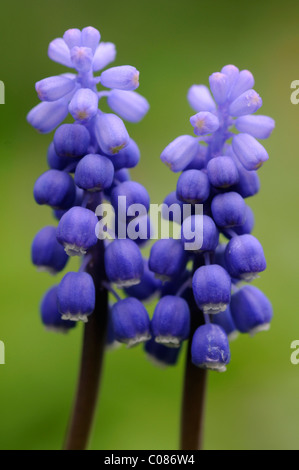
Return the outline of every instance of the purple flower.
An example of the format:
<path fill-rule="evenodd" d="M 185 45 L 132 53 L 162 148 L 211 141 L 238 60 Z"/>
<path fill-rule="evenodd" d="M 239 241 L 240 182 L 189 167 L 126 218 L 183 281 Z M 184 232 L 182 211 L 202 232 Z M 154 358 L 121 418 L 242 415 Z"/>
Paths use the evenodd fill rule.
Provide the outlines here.
<path fill-rule="evenodd" d="M 220 265 L 210 265 L 206 266 L 203 266 L 197 269 L 194 274 L 192 284 L 195 300 L 199 308 L 208 314 L 216 314 L 222 311 L 225 311 L 230 302 L 231 294 L 231 280 L 229 275 Z"/>
<path fill-rule="evenodd" d="M 64 246 L 66 253 L 70 256 L 78 256 L 84 254 L 98 242 L 95 232 L 98 220 L 94 213 L 86 208 L 78 207 L 73 207 L 67 212 L 63 216 L 60 221 L 57 230 L 57 240 Z"/>
<path fill-rule="evenodd" d="M 148 314 L 145 308 L 141 302 L 134 298 L 126 298 L 128 299 L 121 300 L 114 304 L 112 311 L 112 322 L 114 334 L 117 341 L 127 344 L 129 348 L 137 345 L 147 341 L 151 338 L 150 329 L 150 322 Z"/>
<path fill-rule="evenodd" d="M 144 266 L 142 257 L 139 247 L 131 240 L 126 239 L 122 240 L 115 240 L 109 244 L 105 252 L 105 266 L 108 279 L 119 287 L 129 287 L 140 283 L 144 272 Z"/>
<path fill-rule="evenodd" d="M 219 129 L 220 124 L 218 118 L 218 117 L 213 114 L 212 113 L 203 111 L 198 113 L 190 118 L 190 122 L 191 124 L 194 128 L 194 133 L 199 136 L 208 134 L 213 133 Z"/>
<path fill-rule="evenodd" d="M 180 347 L 182 341 L 188 338 L 190 331 L 190 313 L 188 303 L 182 298 L 174 296 L 165 296 L 157 303 L 151 323 L 151 328 L 156 342 L 169 347 Z"/>
<path fill-rule="evenodd" d="M 55 332 L 66 333 L 75 327 L 76 323 L 72 321 L 63 320 L 58 308 L 57 304 L 58 300 L 57 293 L 58 295 L 58 286 L 54 286 L 46 292 L 42 300 L 40 308 L 41 318 L 42 322 L 47 330 Z"/>
<path fill-rule="evenodd" d="M 118 196 L 127 197 L 127 204 L 144 204 L 148 211 L 150 203 L 149 195 L 143 186 L 131 180 L 127 169 L 137 165 L 140 159 L 140 152 L 136 143 L 130 138 L 122 118 L 131 122 L 139 122 L 150 109 L 146 99 L 134 91 L 139 85 L 139 70 L 129 65 L 102 70 L 116 59 L 116 49 L 114 44 L 102 41 L 98 29 L 87 27 L 81 30 L 75 28 L 67 30 L 62 37 L 54 40 L 49 44 L 48 55 L 53 61 L 70 68 L 72 73 L 64 73 L 38 81 L 35 88 L 41 102 L 28 113 L 27 121 L 41 133 L 49 133 L 56 129 L 54 137 L 48 149 L 47 160 L 50 169 L 37 179 L 34 189 L 34 196 L 37 204 L 46 204 L 54 209 L 53 215 L 59 222 L 58 227 L 46 227 L 37 234 L 32 245 L 32 262 L 40 269 L 46 269 L 54 274 L 63 270 L 70 256 L 84 256 L 79 273 L 68 273 L 62 280 L 59 286 L 45 296 L 42 306 L 42 319 L 46 326 L 69 329 L 73 324 L 68 321 L 86 320 L 95 308 L 95 286 L 98 291 L 112 289 L 111 284 L 128 288 L 142 281 L 140 290 L 136 292 L 136 297 L 147 298 L 158 291 L 161 284 L 145 266 L 138 244 L 142 244 L 145 240 L 138 238 L 134 241 L 128 239 L 116 240 L 109 245 L 97 238 L 99 220 L 96 208 L 103 205 L 105 197 L 118 207 Z M 114 114 L 102 112 L 101 107 L 104 98 Z M 146 313 L 147 331 L 143 341 L 150 339 L 149 331 L 150 321 Z M 137 219 L 137 228 L 145 219 L 149 228 L 148 216 Z M 69 113 L 74 122 L 63 123 Z M 93 270 L 96 263 L 102 264 L 95 274 Z M 99 285 L 99 279 L 107 281 L 105 286 Z M 136 316 L 136 332 L 140 326 Z M 133 298 L 133 308 L 139 302 Z M 125 230 L 128 222 L 133 216 L 124 222 Z M 93 75 L 100 71 L 100 76 Z M 150 236 L 149 229 L 146 237 Z"/>
<path fill-rule="evenodd" d="M 34 188 L 34 198 L 38 205 L 48 205 L 54 208 L 61 209 L 66 209 L 70 208 L 76 197 L 76 190 L 72 177 L 66 173 L 61 171 L 51 169 L 40 176 L 36 182 Z"/>
<path fill-rule="evenodd" d="M 166 164 L 174 172 L 178 172 L 184 170 L 197 154 L 198 150 L 198 143 L 196 139 L 192 137 L 184 135 L 177 138 L 167 146 L 161 154 L 161 158 L 162 162 Z"/>
<path fill-rule="evenodd" d="M 107 98 L 108 104 L 115 113 L 131 122 L 137 122 L 143 118 L 149 109 L 148 102 L 140 94 L 130 92 L 139 86 L 139 72 L 136 68 L 129 65 L 113 67 L 101 73 L 100 77 L 94 77 L 92 72 L 98 72 L 115 60 L 116 52 L 114 44 L 106 42 L 100 42 L 101 37 L 99 31 L 92 27 L 87 27 L 82 30 L 76 29 L 67 30 L 62 37 L 51 41 L 48 51 L 49 58 L 60 64 L 75 70 L 75 74 L 64 74 L 47 78 L 36 83 L 36 89 L 39 99 L 44 102 L 35 108 L 28 114 L 27 119 L 30 124 L 42 133 L 50 132 L 63 122 L 69 112 L 77 122 L 85 124 L 98 114 L 98 99 Z M 106 88 L 112 89 L 98 91 L 97 87 L 99 83 Z M 92 128 L 96 125 L 94 121 Z M 115 127 L 112 122 L 111 126 Z"/>
<path fill-rule="evenodd" d="M 245 286 L 232 296 L 231 307 L 231 311 L 234 322 L 238 330 L 243 333 L 247 333 L 254 335 L 259 332 L 268 330 L 273 316 L 273 311 L 271 303 L 265 295 L 257 288 L 253 286 Z"/>
<path fill-rule="evenodd" d="M 88 191 L 100 191 L 108 188 L 112 185 L 114 177 L 114 169 L 113 165 L 109 159 L 101 155 L 96 155 L 88 154 L 78 163 L 75 174 L 75 182 L 78 187 Z"/>
<path fill-rule="evenodd" d="M 187 257 L 180 240 L 168 239 L 161 239 L 156 242 L 152 247 L 150 254 L 149 263 L 149 267 L 152 272 L 154 272 L 157 278 L 163 281 L 169 280 L 179 275 L 184 269 L 187 262 Z"/>
<path fill-rule="evenodd" d="M 57 297 L 58 305 L 58 309 L 62 316 L 62 320 L 79 321 L 88 322 L 88 317 L 93 313 L 95 306 L 95 288 L 92 277 L 88 274 L 84 272 L 79 273 L 69 272 L 64 277 L 60 283 L 58 289 Z"/>
<path fill-rule="evenodd" d="M 191 353 L 192 355 L 192 362 L 200 368 L 214 370 L 220 372 L 226 372 L 226 367 L 230 361 L 230 350 L 227 336 L 222 328 L 217 325 L 207 324 L 198 328 L 193 336 Z"/>
<path fill-rule="evenodd" d="M 176 194 L 178 199 L 184 202 L 188 202 L 192 204 L 201 203 L 207 200 L 209 196 L 210 192 L 210 186 L 208 176 L 202 170 L 187 170 L 182 173 L 179 178 L 177 184 L 177 190 Z"/>
<path fill-rule="evenodd" d="M 267 267 L 261 243 L 251 235 L 254 226 L 254 213 L 243 199 L 256 195 L 261 187 L 257 171 L 269 158 L 266 149 L 256 140 L 269 138 L 275 124 L 272 118 L 254 114 L 262 105 L 262 99 L 254 89 L 254 77 L 248 70 L 240 70 L 233 65 L 228 65 L 209 77 L 210 90 L 204 85 L 192 85 L 187 96 L 190 106 L 198 113 L 190 118 L 197 138 L 185 135 L 177 138 L 166 147 L 161 155 L 161 159 L 174 172 L 182 172 L 178 179 L 176 191 L 169 194 L 165 200 L 163 217 L 181 224 L 181 244 L 188 257 L 187 271 L 186 266 L 178 267 L 183 254 L 170 256 L 166 247 L 151 261 L 155 272 L 167 271 L 176 266 L 175 275 L 161 290 L 161 295 L 173 294 L 187 300 L 194 310 L 193 295 L 197 306 L 204 314 L 206 324 L 197 329 L 192 339 L 192 361 L 199 367 L 223 371 L 230 360 L 230 355 L 227 336 L 234 337 L 237 329 L 247 331 L 265 329 L 271 319 L 270 308 L 260 291 L 245 288 L 231 296 L 231 291 L 235 292 L 239 281 L 250 281 Z M 182 202 L 194 204 L 190 215 L 183 216 Z M 218 242 L 220 234 L 228 239 L 228 243 Z M 201 319 L 193 311 L 193 316 L 200 325 Z M 242 317 L 240 305 L 247 314 Z M 201 213 L 195 212 L 202 203 Z M 164 321 L 170 332 L 170 324 Z M 261 313 L 264 306 L 265 318 Z M 192 291 L 189 286 L 192 280 Z"/>
<path fill-rule="evenodd" d="M 67 264 L 68 258 L 62 246 L 58 242 L 56 236 L 56 228 L 51 226 L 47 226 L 42 229 L 35 237 L 32 244 L 31 254 L 32 256 L 32 263 L 37 266 L 39 270 L 47 271 L 51 273 L 51 274 L 55 274 L 63 270 Z"/>

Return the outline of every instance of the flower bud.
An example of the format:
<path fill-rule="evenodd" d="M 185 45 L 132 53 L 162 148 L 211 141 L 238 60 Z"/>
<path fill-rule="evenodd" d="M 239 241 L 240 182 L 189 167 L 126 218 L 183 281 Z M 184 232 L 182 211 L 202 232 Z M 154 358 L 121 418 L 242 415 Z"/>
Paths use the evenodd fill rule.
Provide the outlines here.
<path fill-rule="evenodd" d="M 238 183 L 239 179 L 239 175 L 237 167 L 232 158 L 225 156 L 220 156 L 214 158 L 209 161 L 207 167 L 208 177 L 211 184 L 215 187 L 224 189 Z"/>
<path fill-rule="evenodd" d="M 39 99 L 42 101 L 50 102 L 58 100 L 62 98 L 69 93 L 75 88 L 75 81 L 68 78 L 64 76 L 54 76 L 42 80 L 36 83 L 35 88 L 37 92 Z"/>
<path fill-rule="evenodd" d="M 169 239 L 162 239 L 155 242 L 151 249 L 149 261 L 149 267 L 151 271 L 155 273 L 157 278 L 163 280 L 161 281 L 166 281 L 176 277 L 181 274 L 185 267 L 187 262 L 187 258 L 183 246 L 179 240 Z"/>
<path fill-rule="evenodd" d="M 219 123 L 218 117 L 213 114 L 209 112 L 200 112 L 190 118 L 190 122 L 191 124 L 194 128 L 194 133 L 199 136 L 204 135 L 205 135 L 216 132 L 218 129 L 220 124 Z"/>
<path fill-rule="evenodd" d="M 253 137 L 260 139 L 267 139 L 271 134 L 275 126 L 275 121 L 271 118 L 267 116 L 257 115 L 246 115 L 236 119 L 235 126 L 240 132 L 249 134 Z"/>
<path fill-rule="evenodd" d="M 138 146 L 133 139 L 130 138 L 127 146 L 121 150 L 115 155 L 111 156 L 109 155 L 108 157 L 114 166 L 115 170 L 126 168 L 132 168 L 137 166 L 140 160 L 140 151 Z"/>
<path fill-rule="evenodd" d="M 67 46 L 68 46 L 69 50 L 76 46 L 81 46 L 82 40 L 82 34 L 80 30 L 75 28 L 74 28 L 66 31 L 63 36 L 63 39 Z"/>
<path fill-rule="evenodd" d="M 82 45 L 85 47 L 90 48 L 93 52 L 94 53 L 100 41 L 101 36 L 98 30 L 92 27 L 85 27 L 82 31 L 81 37 L 82 39 Z"/>
<path fill-rule="evenodd" d="M 64 246 L 66 253 L 70 256 L 78 256 L 86 254 L 87 250 L 97 244 L 97 238 L 95 232 L 98 219 L 92 211 L 81 207 L 73 207 L 65 214 L 64 214 L 59 223 L 57 230 L 57 240 Z"/>
<path fill-rule="evenodd" d="M 177 189 L 176 194 L 178 199 L 184 202 L 187 202 L 192 204 L 201 203 L 207 200 L 209 196 L 210 192 L 210 186 L 208 176 L 203 171 L 199 170 L 185 170 L 180 176 L 177 183 Z"/>
<path fill-rule="evenodd" d="M 217 72 L 212 74 L 209 78 L 210 87 L 214 97 L 215 101 L 220 105 L 224 104 L 226 102 L 229 89 L 229 81 L 227 75 Z"/>
<path fill-rule="evenodd" d="M 62 157 L 70 157 L 74 158 L 81 157 L 88 153 L 88 149 L 90 144 L 90 135 L 87 129 L 83 125 L 77 124 L 64 124 L 56 130 L 54 137 L 54 142 L 55 150 L 58 155 Z"/>
<path fill-rule="evenodd" d="M 116 239 L 110 243 L 105 251 L 105 263 L 106 273 L 109 280 L 114 283 L 120 288 L 133 286 L 140 283 L 144 272 L 144 266 L 142 256 L 139 248 L 131 239 Z"/>
<path fill-rule="evenodd" d="M 129 136 L 124 124 L 122 120 L 117 116 L 113 114 L 101 114 L 97 116 L 95 126 L 95 134 L 99 145 L 101 149 L 105 154 L 110 155 L 114 155 L 119 153 L 119 151 L 126 147 L 129 143 Z"/>
<path fill-rule="evenodd" d="M 183 170 L 193 159 L 197 154 L 199 145 L 197 139 L 188 135 L 184 135 L 177 138 L 166 147 L 162 153 L 160 159 L 174 172 L 179 172 Z"/>
<path fill-rule="evenodd" d="M 230 361 L 230 352 L 228 340 L 226 335 L 222 328 L 217 325 L 208 324 L 202 326 L 197 329 L 193 337 L 191 349 L 192 360 L 193 364 L 200 368 L 214 370 L 220 372 L 226 372 L 226 367 Z"/>
<path fill-rule="evenodd" d="M 254 86 L 254 78 L 250 71 L 246 70 L 242 70 L 239 74 L 231 91 L 229 95 L 229 98 L 231 102 L 233 101 L 245 92 L 253 88 Z"/>
<path fill-rule="evenodd" d="M 206 215 L 193 215 L 186 218 L 183 222 L 181 232 L 181 237 L 182 243 L 190 245 L 195 245 L 192 251 L 201 252 L 209 252 L 215 250 L 218 244 L 219 240 L 219 233 L 217 228 L 212 218 Z"/>
<path fill-rule="evenodd" d="M 141 302 L 134 298 L 128 298 L 118 301 L 112 308 L 112 320 L 113 328 L 116 340 L 120 342 L 128 345 L 128 347 L 132 347 L 147 341 L 151 338 L 150 329 L 150 322 L 148 314 L 145 308 Z"/>
<path fill-rule="evenodd" d="M 227 65 L 222 68 L 221 73 L 226 75 L 228 79 L 228 96 L 229 96 L 232 89 L 236 83 L 237 80 L 239 76 L 239 69 L 233 65 Z"/>
<path fill-rule="evenodd" d="M 253 286 L 245 286 L 232 296 L 231 303 L 231 313 L 236 326 L 241 333 L 248 333 L 253 336 L 257 333 L 263 331 L 267 331 L 270 327 L 270 323 L 273 316 L 273 311 L 271 303 L 265 295 L 257 288 Z"/>
<path fill-rule="evenodd" d="M 147 113 L 149 109 L 149 104 L 147 100 L 141 95 L 136 92 L 132 91 L 127 91 L 115 89 L 110 92 L 107 99 L 107 102 L 112 111 L 119 115 L 123 119 L 130 122 L 136 123 L 142 120 Z"/>
<path fill-rule="evenodd" d="M 187 98 L 191 107 L 198 112 L 204 111 L 208 111 L 212 112 L 216 110 L 216 106 L 214 101 L 209 90 L 206 86 L 202 85 L 192 85 L 188 92 Z"/>
<path fill-rule="evenodd" d="M 71 176 L 64 172 L 51 169 L 40 176 L 37 180 L 34 187 L 34 198 L 38 205 L 48 205 L 54 208 L 61 209 L 67 209 L 71 207 L 76 197 L 76 192 L 75 185 Z"/>
<path fill-rule="evenodd" d="M 115 60 L 116 54 L 116 49 L 114 44 L 109 42 L 101 42 L 97 48 L 94 55 L 93 64 L 93 71 L 97 72 L 98 71 L 104 68 L 109 64 Z"/>
<path fill-rule="evenodd" d="M 36 106 L 28 113 L 27 118 L 28 123 L 41 133 L 45 134 L 51 132 L 67 117 L 68 113 L 68 104 L 67 99 L 63 98 L 53 102 L 44 102 L 40 103 Z"/>
<path fill-rule="evenodd" d="M 238 236 L 231 239 L 227 246 L 225 254 L 225 260 L 228 271 L 233 278 L 240 279 L 248 282 L 256 278 L 258 274 L 266 269 L 266 261 L 264 255 L 263 249 L 259 241 L 251 235 L 247 234 Z"/>
<path fill-rule="evenodd" d="M 71 49 L 70 53 L 73 66 L 78 72 L 84 73 L 89 72 L 92 66 L 93 60 L 93 53 L 91 48 L 87 47 L 80 47 L 76 46 Z"/>
<path fill-rule="evenodd" d="M 244 167 L 247 171 L 256 170 L 262 166 L 264 162 L 268 160 L 269 157 L 264 147 L 253 137 L 248 134 L 239 134 L 234 136 L 232 144 L 235 153 Z"/>
<path fill-rule="evenodd" d="M 225 311 L 230 302 L 231 294 L 231 280 L 229 275 L 225 269 L 218 265 L 209 265 L 207 266 L 202 266 L 195 271 L 192 282 L 193 291 L 195 300 L 199 308 L 206 314 L 216 314 L 220 312 Z"/>
<path fill-rule="evenodd" d="M 69 105 L 69 111 L 75 120 L 80 122 L 85 123 L 91 120 L 97 114 L 98 110 L 98 96 L 91 90 L 87 88 L 81 88 L 76 92 Z"/>
<path fill-rule="evenodd" d="M 59 284 L 57 296 L 58 300 L 58 308 L 63 320 L 78 321 L 83 321 L 85 324 L 88 320 L 88 316 L 92 314 L 95 308 L 95 288 L 92 277 L 88 273 L 82 272 L 77 273 L 73 272 L 67 273 Z"/>
<path fill-rule="evenodd" d="M 247 115 L 254 113 L 262 106 L 262 100 L 258 94 L 258 93 L 253 90 L 248 90 L 237 98 L 231 104 L 229 108 L 229 114 L 235 117 Z"/>
<path fill-rule="evenodd" d="M 42 229 L 35 237 L 32 244 L 31 255 L 32 259 L 32 263 L 40 269 L 38 270 L 44 270 L 50 272 L 51 274 L 55 274 L 63 270 L 67 264 L 68 258 L 62 246 L 58 242 L 56 238 L 56 228 L 51 226 L 47 226 Z"/>
<path fill-rule="evenodd" d="M 62 38 L 57 38 L 52 41 L 49 46 L 48 51 L 48 55 L 50 59 L 56 62 L 66 66 L 72 68 L 72 62 L 70 54 L 70 50 L 65 42 Z"/>
<path fill-rule="evenodd" d="M 113 67 L 103 72 L 102 73 L 100 78 L 102 86 L 109 88 L 114 88 L 122 90 L 128 90 L 126 91 L 134 90 L 139 87 L 139 71 L 135 67 L 129 66 L 120 66 L 116 67 Z"/>
<path fill-rule="evenodd" d="M 160 300 L 156 306 L 151 323 L 152 331 L 156 342 L 169 347 L 180 347 L 182 341 L 186 340 L 190 333 L 190 311 L 187 302 L 182 298 L 174 296 L 165 296 Z"/>
<path fill-rule="evenodd" d="M 42 322 L 48 331 L 58 332 L 65 333 L 72 329 L 77 325 L 71 321 L 63 320 L 60 313 L 58 309 L 57 303 L 58 299 L 57 296 L 58 290 L 58 286 L 54 286 L 49 290 L 47 292 L 44 296 L 41 303 L 40 309 Z"/>
<path fill-rule="evenodd" d="M 95 191 L 100 191 L 105 189 L 111 187 L 114 177 L 114 169 L 113 165 L 109 159 L 101 155 L 88 154 L 78 163 L 75 174 L 75 182 L 77 186 L 85 190 L 94 192 Z"/>
<path fill-rule="evenodd" d="M 244 225 L 246 218 L 246 205 L 243 198 L 238 193 L 234 192 L 226 192 L 228 193 L 219 194 L 214 197 L 212 202 L 211 207 L 213 218 L 217 225 L 222 228 L 229 228 Z"/>

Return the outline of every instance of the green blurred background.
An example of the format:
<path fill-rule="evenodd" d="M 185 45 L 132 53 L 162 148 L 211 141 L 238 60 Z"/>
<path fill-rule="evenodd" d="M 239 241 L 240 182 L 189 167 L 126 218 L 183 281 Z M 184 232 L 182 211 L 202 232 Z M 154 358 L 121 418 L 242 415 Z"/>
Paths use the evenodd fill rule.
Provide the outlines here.
<path fill-rule="evenodd" d="M 39 320 L 39 304 L 42 294 L 54 281 L 48 275 L 37 273 L 30 264 L 30 244 L 35 233 L 45 224 L 52 223 L 51 212 L 34 204 L 32 190 L 35 179 L 46 169 L 46 150 L 52 136 L 40 136 L 26 124 L 26 113 L 37 101 L 33 83 L 40 79 L 65 70 L 47 58 L 47 44 L 69 28 L 92 25 L 101 30 L 103 40 L 115 42 L 118 50 L 116 65 L 133 64 L 141 71 L 140 92 L 150 100 L 151 111 L 141 124 L 127 127 L 141 148 L 142 161 L 132 175 L 147 187 L 154 202 L 160 202 L 174 187 L 176 177 L 158 160 L 162 149 L 178 135 L 192 131 L 189 121 L 191 111 L 186 100 L 187 89 L 194 83 L 208 83 L 209 75 L 229 63 L 251 70 L 256 77 L 256 88 L 264 100 L 262 112 L 276 118 L 277 128 L 266 146 L 271 158 L 260 172 L 263 190 L 250 203 L 256 214 L 255 235 L 263 242 L 269 268 L 257 283 L 273 301 L 276 316 L 271 331 L 254 338 L 240 337 L 232 346 L 232 361 L 226 374 L 210 376 L 206 420 L 205 449 L 299 449 L 299 368 L 290 363 L 291 341 L 299 339 L 298 284 L 298 172 L 299 107 L 290 103 L 290 83 L 299 77 L 299 52 L 298 2 L 284 1 L 246 2 L 154 0 L 149 1 L 55 0 L 33 1 L 1 1 L 1 27 L 0 78 L 6 84 L 6 106 L 0 106 L 0 188 L 3 203 L 0 239 L 2 248 L 0 338 L 6 344 L 6 365 L 0 367 L 0 449 L 55 449 L 61 447 L 76 382 L 82 331 L 80 327 L 65 338 L 44 332 Z M 182 355 L 178 367 L 160 371 L 146 361 L 142 349 L 132 350 L 121 349 L 107 354 L 100 400 L 91 445 L 91 449 L 177 449 L 183 361 Z"/>

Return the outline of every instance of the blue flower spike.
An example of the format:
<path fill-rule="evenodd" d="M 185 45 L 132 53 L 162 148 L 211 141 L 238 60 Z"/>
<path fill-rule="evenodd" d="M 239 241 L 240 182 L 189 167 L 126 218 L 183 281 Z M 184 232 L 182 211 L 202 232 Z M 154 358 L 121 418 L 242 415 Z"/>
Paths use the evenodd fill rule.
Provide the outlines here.
<path fill-rule="evenodd" d="M 271 304 L 264 294 L 254 286 L 239 287 L 241 282 L 250 282 L 266 269 L 266 262 L 262 246 L 252 234 L 255 224 L 253 212 L 246 199 L 258 194 L 260 187 L 258 172 L 269 158 L 266 148 L 259 140 L 267 139 L 274 130 L 275 122 L 271 117 L 257 114 L 264 102 L 254 88 L 255 84 L 253 75 L 247 70 L 240 70 L 233 65 L 227 65 L 209 77 L 210 90 L 206 85 L 195 84 L 190 87 L 187 96 L 188 102 L 196 114 L 191 115 L 190 120 L 195 136 L 183 135 L 173 140 L 161 153 L 161 161 L 175 173 L 180 172 L 175 191 L 169 194 L 164 201 L 163 218 L 181 225 L 181 246 L 187 257 L 187 264 L 182 263 L 183 252 L 171 255 L 169 240 L 154 243 L 149 262 L 150 269 L 158 275 L 164 275 L 166 282 L 161 291 L 162 297 L 157 306 L 152 321 L 152 329 L 155 341 L 175 343 L 179 345 L 181 341 L 173 339 L 175 327 L 179 328 L 179 321 L 171 319 L 176 313 L 179 298 L 186 300 L 191 310 L 193 330 L 197 320 L 198 328 L 191 336 L 192 361 L 198 367 L 224 372 L 230 360 L 229 340 L 235 339 L 239 332 L 253 334 L 268 329 L 273 315 Z M 184 215 L 183 204 L 189 204 L 192 210 Z M 156 353 L 153 342 L 149 342 L 147 347 L 150 352 Z M 174 207 L 179 209 L 180 215 L 175 213 Z M 228 239 L 225 244 L 220 237 Z M 172 305 L 172 310 L 167 310 L 168 305 Z"/>
<path fill-rule="evenodd" d="M 57 227 L 48 226 L 41 230 L 34 239 L 31 250 L 32 262 L 40 270 L 45 270 L 53 274 L 61 272 L 66 266 L 69 256 L 81 256 L 83 260 L 79 272 L 66 273 L 59 285 L 45 295 L 41 307 L 42 322 L 48 327 L 67 330 L 74 326 L 76 321 L 86 322 L 95 308 L 95 292 L 101 289 L 112 289 L 111 284 L 129 288 L 143 280 L 141 288 L 135 295 L 145 299 L 158 292 L 161 284 L 147 268 L 145 275 L 145 265 L 137 242 L 127 239 L 114 240 L 111 244 L 98 240 L 97 226 L 99 221 L 96 210 L 114 190 L 112 201 L 117 205 L 119 196 L 128 197 L 128 204 L 143 203 L 149 209 L 150 202 L 147 190 L 136 182 L 130 182 L 129 168 L 135 167 L 140 159 L 140 150 L 127 131 L 123 119 L 129 122 L 139 122 L 148 112 L 149 104 L 143 96 L 135 91 L 139 86 L 139 71 L 131 65 L 111 67 L 111 63 L 116 59 L 116 48 L 112 42 L 102 42 L 100 32 L 91 26 L 80 30 L 76 28 L 67 30 L 61 38 L 54 39 L 49 45 L 48 54 L 50 59 L 72 70 L 67 73 L 46 78 L 37 82 L 35 86 L 40 103 L 28 113 L 27 120 L 40 133 L 55 132 L 48 150 L 47 159 L 49 169 L 37 179 L 34 188 L 34 198 L 39 205 L 49 205 L 53 210 L 53 215 L 59 222 Z M 94 273 L 93 265 L 102 259 L 100 276 Z M 148 342 L 150 322 L 146 313 L 146 332 L 143 340 Z M 112 112 L 103 112 L 101 108 L 104 99 Z M 98 278 L 108 281 L 106 286 L 94 285 Z M 115 341 L 115 335 L 110 320 L 110 333 Z M 136 306 L 137 299 L 133 299 L 132 315 Z M 68 115 L 73 121 L 64 122 Z M 136 329 L 140 325 L 137 318 Z M 101 72 L 97 77 L 94 72 Z"/>

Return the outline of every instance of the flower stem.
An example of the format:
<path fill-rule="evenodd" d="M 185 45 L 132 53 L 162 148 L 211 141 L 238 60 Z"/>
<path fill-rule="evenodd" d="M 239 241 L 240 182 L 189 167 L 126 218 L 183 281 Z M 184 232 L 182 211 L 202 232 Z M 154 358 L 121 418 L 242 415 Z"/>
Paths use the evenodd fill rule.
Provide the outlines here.
<path fill-rule="evenodd" d="M 206 393 L 207 371 L 194 366 L 191 361 L 191 341 L 189 341 L 186 364 L 185 373 L 181 423 L 181 450 L 202 450 L 203 442 L 204 417 Z"/>
<path fill-rule="evenodd" d="M 181 450 L 202 450 L 203 445 L 204 421 L 206 394 L 208 372 L 193 365 L 191 358 L 191 345 L 193 335 L 197 328 L 205 323 L 204 315 L 198 308 L 193 297 L 189 302 L 191 317 L 191 321 L 190 336 L 186 358 L 185 374 L 184 379 L 181 418 L 181 425 L 180 446 Z M 204 259 L 200 258 L 195 261 L 194 265 L 193 272 L 200 266 L 204 264 Z"/>
<path fill-rule="evenodd" d="M 102 369 L 106 340 L 106 336 L 108 316 L 108 291 L 102 287 L 103 276 L 105 272 L 103 268 L 103 262 L 104 248 L 99 241 L 92 254 L 92 257 L 86 269 L 93 277 L 96 289 L 96 307 L 88 322 L 85 326 L 80 371 L 76 396 L 65 443 L 64 450 L 85 450 L 88 445 L 96 407 Z"/>

